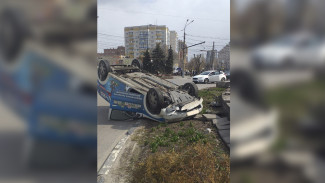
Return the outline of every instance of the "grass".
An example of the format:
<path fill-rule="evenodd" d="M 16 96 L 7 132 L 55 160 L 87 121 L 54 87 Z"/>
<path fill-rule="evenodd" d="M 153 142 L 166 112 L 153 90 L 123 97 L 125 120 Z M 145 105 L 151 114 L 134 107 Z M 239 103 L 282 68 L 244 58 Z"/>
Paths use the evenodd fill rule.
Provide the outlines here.
<path fill-rule="evenodd" d="M 211 107 L 210 108 L 210 103 L 215 102 L 217 100 L 218 96 L 219 96 L 226 90 L 223 88 L 219 88 L 213 87 L 215 88 L 209 88 L 201 90 L 199 90 L 199 97 L 202 97 L 204 99 L 203 102 L 203 108 L 201 112 L 201 114 L 207 113 L 205 112 L 208 110 L 215 112 L 215 109 Z"/>
<path fill-rule="evenodd" d="M 210 123 L 204 123 L 200 121 L 191 120 L 168 124 L 167 123 L 148 128 L 142 133 L 141 138 L 136 138 L 136 140 L 141 147 L 142 151 L 141 156 L 133 163 L 130 182 L 154 182 L 166 182 L 170 183 L 177 182 L 229 182 L 230 170 L 229 153 L 219 139 L 216 133 L 205 133 L 206 128 L 212 128 Z"/>
<path fill-rule="evenodd" d="M 273 90 L 266 93 L 266 100 L 268 104 L 277 108 L 280 113 L 279 126 L 280 134 L 278 139 L 273 148 L 275 150 L 280 150 L 286 147 L 286 142 L 288 137 L 292 138 L 293 137 L 297 139 L 304 138 L 297 129 L 299 121 L 306 116 L 316 116 L 312 113 L 317 111 L 314 109 L 321 109 L 320 104 L 325 103 L 325 81 L 314 81 L 290 87 L 282 88 L 278 88 Z"/>

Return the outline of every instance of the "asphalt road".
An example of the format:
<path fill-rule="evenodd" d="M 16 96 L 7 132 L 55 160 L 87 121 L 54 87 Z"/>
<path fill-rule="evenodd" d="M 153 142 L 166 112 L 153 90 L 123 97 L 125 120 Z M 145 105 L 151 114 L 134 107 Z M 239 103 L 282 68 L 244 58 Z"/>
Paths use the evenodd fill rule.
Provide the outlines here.
<path fill-rule="evenodd" d="M 97 95 L 98 101 L 97 107 L 98 111 L 97 122 L 98 122 L 97 129 L 97 157 L 98 161 L 97 166 L 97 170 L 99 170 L 103 164 L 110 153 L 119 141 L 119 140 L 123 138 L 128 130 L 135 126 L 137 122 L 141 122 L 141 120 L 135 121 L 136 120 L 124 121 L 116 121 L 108 120 L 108 115 L 109 103 L 104 100 L 101 96 Z M 191 81 L 191 77 L 182 78 L 182 77 L 177 76 L 173 79 L 167 79 L 175 84 L 182 85 Z M 216 86 L 216 84 L 197 84 L 199 90 L 202 89 Z"/>
<path fill-rule="evenodd" d="M 174 76 L 174 79 L 167 79 L 167 80 L 172 82 L 178 85 L 182 85 L 188 82 L 191 82 L 192 81 L 191 77 L 187 76 L 183 78 L 180 76 Z M 212 87 L 214 87 L 217 85 L 214 83 L 210 83 L 212 84 L 197 84 L 199 90 Z"/>
<path fill-rule="evenodd" d="M 123 121 L 118 121 L 108 120 L 108 113 L 109 105 L 103 98 L 98 95 L 97 118 L 97 170 L 99 170 L 105 161 L 108 156 L 119 141 L 121 139 L 126 135 L 127 131 L 133 127 L 134 126 L 136 126 L 137 121 L 135 120 Z"/>

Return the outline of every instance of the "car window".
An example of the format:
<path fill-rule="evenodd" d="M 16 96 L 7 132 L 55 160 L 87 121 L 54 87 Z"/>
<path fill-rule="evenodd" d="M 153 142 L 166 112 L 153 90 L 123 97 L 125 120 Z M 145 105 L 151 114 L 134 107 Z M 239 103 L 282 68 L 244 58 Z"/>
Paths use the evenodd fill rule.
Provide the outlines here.
<path fill-rule="evenodd" d="M 211 72 L 211 75 L 215 75 L 215 72 Z"/>
<path fill-rule="evenodd" d="M 217 71 L 216 70 L 215 75 L 219 75 L 220 73 L 221 72 Z"/>
<path fill-rule="evenodd" d="M 204 71 L 206 72 L 204 72 L 199 75 L 207 75 L 211 72 Z"/>

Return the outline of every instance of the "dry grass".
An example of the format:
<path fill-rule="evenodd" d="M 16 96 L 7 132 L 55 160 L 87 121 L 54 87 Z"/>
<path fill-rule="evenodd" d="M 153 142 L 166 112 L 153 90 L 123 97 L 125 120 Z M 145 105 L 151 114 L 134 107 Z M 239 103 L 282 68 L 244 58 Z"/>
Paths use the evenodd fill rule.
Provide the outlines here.
<path fill-rule="evenodd" d="M 143 182 L 144 183 L 186 183 L 195 182 L 200 183 L 207 182 L 212 183 L 223 182 L 229 182 L 230 170 L 229 158 L 225 155 L 219 156 L 214 152 L 213 147 L 209 144 L 204 144 L 198 143 L 194 145 L 186 147 L 183 151 L 179 152 L 171 152 L 165 153 L 161 152 L 152 154 L 148 156 L 145 160 L 138 163 L 134 172 L 133 173 L 133 178 L 132 182 L 137 183 Z"/>
<path fill-rule="evenodd" d="M 140 146 L 142 152 L 138 157 L 132 160 L 132 164 L 129 168 L 130 177 L 129 181 L 136 183 L 158 183 L 206 182 L 212 183 L 217 182 L 229 182 L 230 167 L 229 156 L 228 152 L 215 132 L 208 134 L 204 132 L 206 128 L 213 128 L 210 123 L 204 123 L 201 121 L 190 120 L 177 123 L 169 124 L 161 124 L 147 128 L 133 140 L 136 140 Z"/>

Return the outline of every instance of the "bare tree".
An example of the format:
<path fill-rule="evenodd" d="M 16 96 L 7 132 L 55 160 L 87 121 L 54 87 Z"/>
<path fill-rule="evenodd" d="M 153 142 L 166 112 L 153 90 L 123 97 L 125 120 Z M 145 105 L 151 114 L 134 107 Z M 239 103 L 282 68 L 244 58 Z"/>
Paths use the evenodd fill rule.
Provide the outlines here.
<path fill-rule="evenodd" d="M 203 69 L 203 68 L 205 64 L 204 58 L 201 58 L 201 53 L 199 56 L 195 56 L 195 55 L 194 53 L 193 64 L 193 70 L 195 70 L 197 74 L 198 73 Z"/>

